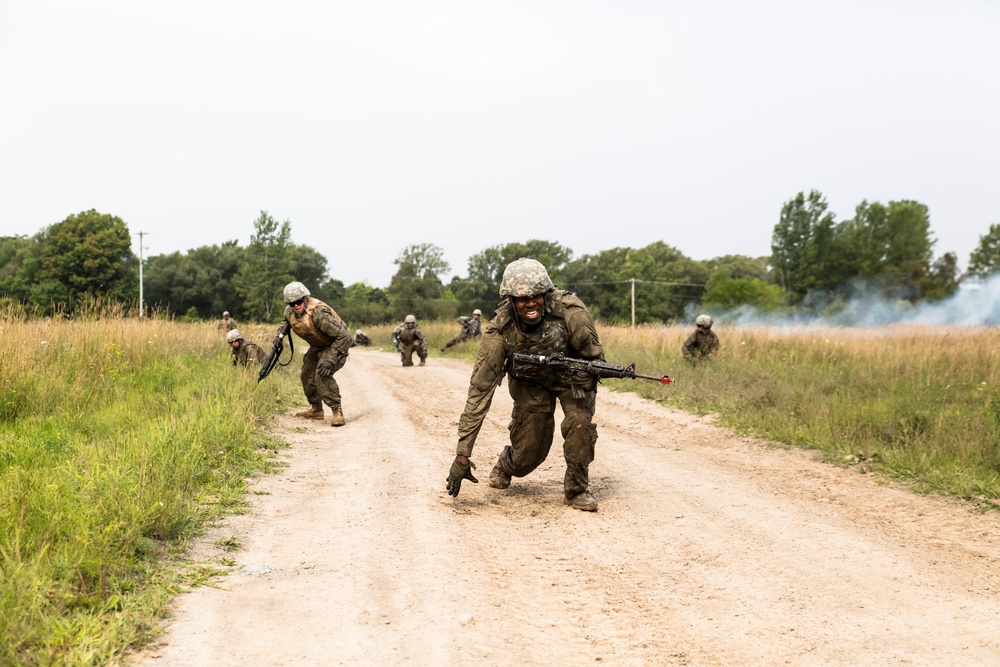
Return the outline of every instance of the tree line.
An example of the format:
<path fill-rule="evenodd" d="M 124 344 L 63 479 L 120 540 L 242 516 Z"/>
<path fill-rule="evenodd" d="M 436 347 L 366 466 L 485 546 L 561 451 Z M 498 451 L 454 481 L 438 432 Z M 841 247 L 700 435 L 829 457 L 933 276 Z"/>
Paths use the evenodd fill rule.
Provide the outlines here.
<path fill-rule="evenodd" d="M 327 259 L 313 247 L 291 243 L 291 221 L 279 222 L 264 210 L 253 223 L 254 232 L 246 248 L 234 241 L 146 258 L 142 263 L 143 311 L 193 320 L 218 318 L 224 310 L 239 319 L 273 322 L 283 313 L 282 287 L 295 279 L 307 285 L 316 297 L 331 303 L 348 322 L 360 325 L 399 321 L 410 312 L 422 319 L 450 318 L 478 307 L 488 313 L 496 303 L 504 266 L 520 257 L 533 257 L 546 265 L 555 284 L 579 294 L 598 320 L 622 323 L 676 322 L 688 316 L 695 308 L 719 312 L 746 305 L 762 312 L 799 311 L 823 315 L 860 292 L 913 303 L 942 299 L 954 293 L 963 279 L 983 279 L 1000 270 L 1000 224 L 991 225 L 970 256 L 966 273 L 959 276 L 957 256 L 949 251 L 935 258 L 928 207 L 916 201 L 860 202 L 850 220 L 837 221 L 821 192 L 813 190 L 786 201 L 772 233 L 770 257 L 731 255 L 696 261 L 662 240 L 640 248 L 618 247 L 574 258 L 573 250 L 555 241 L 537 240 L 491 246 L 469 258 L 465 276 L 448 276 L 451 269 L 438 245 L 420 244 L 404 247 L 393 263 L 398 268 L 385 289 L 361 282 L 348 285 L 329 275 Z M 115 216 L 91 210 L 72 215 L 32 236 L 0 236 L 0 294 L 5 302 L 15 303 L 37 315 L 70 314 L 94 301 L 112 301 L 139 308 L 140 262 L 131 249 L 131 235 L 125 222 Z"/>

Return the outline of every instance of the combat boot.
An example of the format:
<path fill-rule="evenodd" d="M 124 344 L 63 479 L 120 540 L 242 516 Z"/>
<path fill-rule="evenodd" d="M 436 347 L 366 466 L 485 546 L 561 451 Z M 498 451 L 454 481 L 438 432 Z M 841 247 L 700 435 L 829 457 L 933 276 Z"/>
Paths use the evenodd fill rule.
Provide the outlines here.
<path fill-rule="evenodd" d="M 308 409 L 297 412 L 294 416 L 307 419 L 322 420 L 324 419 L 324 413 L 322 404 L 312 406 Z"/>
<path fill-rule="evenodd" d="M 426 364 L 426 359 L 424 358 L 422 358 L 419 363 L 420 366 L 425 366 Z"/>
<path fill-rule="evenodd" d="M 503 472 L 498 461 L 491 472 L 489 482 L 491 488 L 502 489 L 506 489 L 510 487 L 511 482 L 511 478 Z"/>
<path fill-rule="evenodd" d="M 577 494 L 571 498 L 565 498 L 564 500 L 565 504 L 582 511 L 597 511 L 598 507 L 596 499 L 587 491 L 584 491 Z"/>
<path fill-rule="evenodd" d="M 332 416 L 330 424 L 334 427 L 344 426 L 346 422 L 343 414 L 341 405 L 338 404 L 332 408 Z"/>

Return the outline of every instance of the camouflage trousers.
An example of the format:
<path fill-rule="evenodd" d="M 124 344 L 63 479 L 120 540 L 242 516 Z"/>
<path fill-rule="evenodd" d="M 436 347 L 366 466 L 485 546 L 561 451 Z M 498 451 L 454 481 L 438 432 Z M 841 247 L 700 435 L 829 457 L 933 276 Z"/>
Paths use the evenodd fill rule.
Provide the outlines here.
<path fill-rule="evenodd" d="M 571 389 L 547 389 L 540 385 L 509 379 L 508 390 L 515 403 L 509 426 L 511 444 L 500 453 L 499 462 L 501 470 L 510 477 L 524 477 L 536 469 L 548 456 L 554 436 L 554 416 L 557 398 L 564 413 L 561 429 L 566 470 L 564 478 L 564 489 L 567 499 L 589 489 L 589 464 L 594 460 L 597 430 L 592 421 L 596 405 L 596 391 L 589 391 L 578 398 Z"/>
<path fill-rule="evenodd" d="M 416 341 L 410 345 L 405 344 L 401 344 L 401 348 L 400 352 L 401 356 L 402 366 L 413 366 L 413 354 L 415 351 L 421 361 L 425 361 L 427 357 L 427 351 L 426 347 L 422 345 L 420 341 Z"/>
<path fill-rule="evenodd" d="M 333 374 L 328 377 L 319 376 L 316 371 L 319 361 L 320 353 L 325 350 L 310 347 L 304 356 L 300 376 L 304 393 L 310 405 L 316 407 L 324 403 L 332 408 L 341 404 L 341 396 L 339 386 Z M 334 374 L 346 364 L 347 356 L 343 356 L 335 368 Z"/>

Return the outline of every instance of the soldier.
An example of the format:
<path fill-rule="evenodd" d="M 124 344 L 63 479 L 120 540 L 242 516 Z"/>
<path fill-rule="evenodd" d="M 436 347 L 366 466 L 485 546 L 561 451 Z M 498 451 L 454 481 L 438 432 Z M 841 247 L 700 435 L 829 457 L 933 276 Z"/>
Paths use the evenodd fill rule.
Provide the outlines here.
<path fill-rule="evenodd" d="M 594 459 L 597 430 L 592 422 L 596 401 L 596 378 L 590 375 L 568 379 L 554 374 L 551 368 L 515 364 L 512 359 L 515 352 L 543 355 L 559 354 L 589 360 L 604 360 L 604 353 L 593 321 L 584 303 L 570 292 L 556 289 L 542 264 L 532 259 L 521 258 L 506 266 L 500 288 L 501 302 L 493 319 L 486 325 L 472 373 L 466 405 L 459 421 L 457 455 L 450 469 L 446 487 L 450 495 L 457 496 L 463 479 L 478 482 L 472 474 L 471 453 L 496 389 L 506 373 L 508 377 L 508 390 L 514 402 L 510 425 L 510 444 L 504 448 L 490 475 L 490 487 L 508 489 L 512 477 L 523 477 L 535 470 L 547 457 L 552 443 L 556 402 L 560 403 L 564 414 L 561 429 L 566 470 L 564 478 L 565 503 L 578 510 L 597 511 L 597 502 L 589 491 L 589 465 Z"/>
<path fill-rule="evenodd" d="M 481 338 L 482 334 L 481 313 L 480 309 L 475 309 L 470 317 L 463 316 L 457 319 L 462 326 L 461 330 L 440 350 L 443 352 L 448 348 L 452 346 L 468 340 L 473 340 Z"/>
<path fill-rule="evenodd" d="M 237 328 L 237 323 L 235 319 L 233 319 L 228 311 L 224 311 L 222 314 L 222 318 L 217 325 L 217 328 L 221 331 L 229 333 L 228 332 Z"/>
<path fill-rule="evenodd" d="M 682 346 L 683 357 L 694 366 L 707 359 L 719 350 L 719 340 L 717 336 L 711 329 L 713 322 L 712 318 L 706 314 L 701 314 L 696 319 L 696 329 L 685 341 Z"/>
<path fill-rule="evenodd" d="M 235 367 L 238 363 L 246 367 L 252 363 L 257 364 L 262 364 L 267 357 L 267 354 L 261 347 L 251 340 L 245 340 L 241 333 L 236 329 L 231 329 L 227 335 L 227 341 L 231 347 L 232 357 L 232 363 Z"/>
<path fill-rule="evenodd" d="M 310 296 L 310 291 L 300 282 L 291 282 L 284 289 L 284 298 L 287 305 L 282 318 L 290 324 L 292 331 L 310 345 L 304 356 L 300 377 L 304 393 L 311 407 L 306 410 L 296 413 L 297 417 L 320 420 L 324 419 L 323 403 L 332 409 L 331 426 L 337 427 L 345 425 L 339 386 L 333 375 L 346 364 L 353 340 L 344 322 L 330 306 Z"/>
<path fill-rule="evenodd" d="M 354 336 L 354 341 L 355 345 L 370 346 L 371 340 L 369 336 L 364 332 L 360 329 L 356 329 Z"/>
<path fill-rule="evenodd" d="M 411 314 L 406 316 L 403 323 L 395 328 L 392 334 L 392 339 L 401 355 L 402 366 L 413 366 L 412 356 L 415 351 L 420 359 L 419 366 L 425 366 L 428 353 L 427 339 L 416 322 L 415 316 Z"/>

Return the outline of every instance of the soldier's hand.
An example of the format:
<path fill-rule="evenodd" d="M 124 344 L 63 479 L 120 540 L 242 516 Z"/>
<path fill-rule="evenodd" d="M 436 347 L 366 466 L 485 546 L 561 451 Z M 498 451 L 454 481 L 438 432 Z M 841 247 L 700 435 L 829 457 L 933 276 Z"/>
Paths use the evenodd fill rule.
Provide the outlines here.
<path fill-rule="evenodd" d="M 463 480 L 466 479 L 474 483 L 478 483 L 478 479 L 472 474 L 472 470 L 477 466 L 471 461 L 463 464 L 457 456 L 451 467 L 446 482 L 446 488 L 450 496 L 457 497 Z"/>
<path fill-rule="evenodd" d="M 328 360 L 324 360 L 319 363 L 317 367 L 317 374 L 323 377 L 331 377 L 334 373 L 335 367 L 335 363 Z"/>

